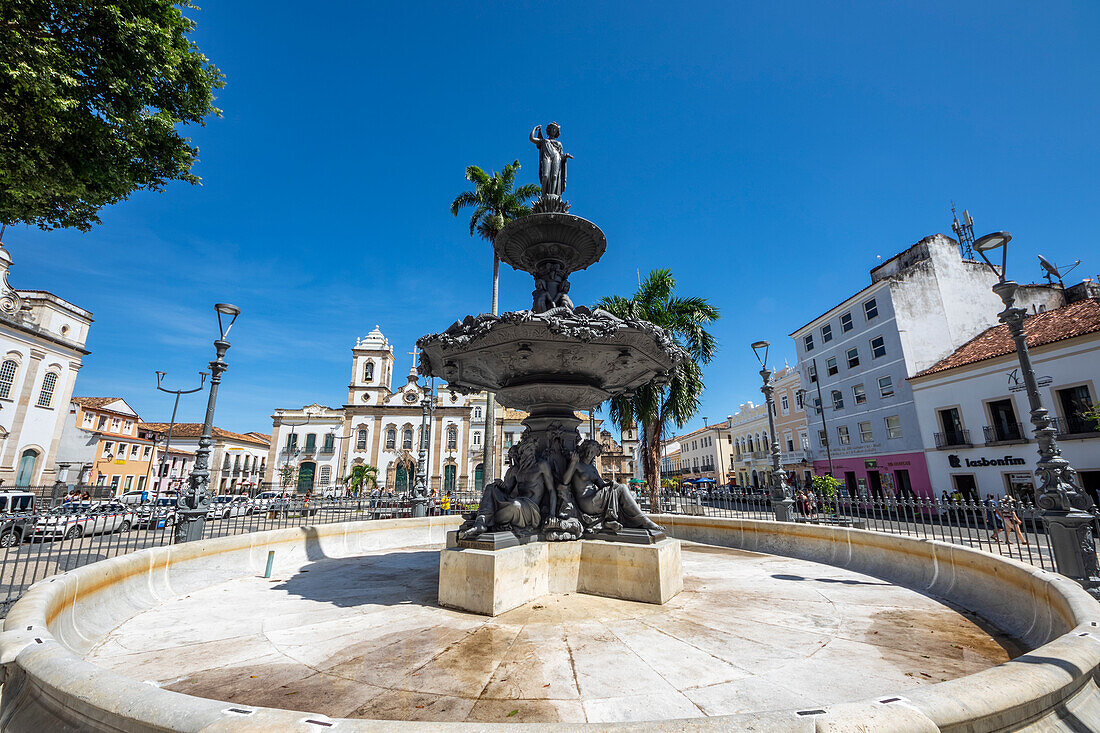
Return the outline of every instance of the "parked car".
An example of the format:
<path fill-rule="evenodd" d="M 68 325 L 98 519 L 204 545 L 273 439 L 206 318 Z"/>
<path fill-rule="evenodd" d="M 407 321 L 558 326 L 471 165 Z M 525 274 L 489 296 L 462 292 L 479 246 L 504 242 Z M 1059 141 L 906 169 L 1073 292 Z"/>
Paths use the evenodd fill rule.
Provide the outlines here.
<path fill-rule="evenodd" d="M 138 506 L 135 510 L 135 526 L 145 527 L 149 529 L 155 529 L 174 525 L 176 514 L 176 496 L 166 496 L 157 499 L 152 502 Z"/>
<path fill-rule="evenodd" d="M 117 501 L 123 504 L 129 505 L 140 504 L 148 501 L 149 497 L 148 492 L 143 490 L 135 490 L 125 492 L 117 497 Z"/>
<path fill-rule="evenodd" d="M 251 499 L 245 495 L 218 495 L 211 498 L 207 515 L 207 519 L 227 519 L 233 516 L 251 515 L 254 507 Z"/>
<path fill-rule="evenodd" d="M 7 548 L 21 543 L 27 536 L 33 523 L 33 518 L 31 514 L 34 510 L 35 498 L 33 494 L 28 491 L 0 491 L 0 547 Z"/>
<path fill-rule="evenodd" d="M 34 526 L 33 539 L 72 539 L 88 535 L 127 531 L 135 524 L 136 516 L 129 508 L 119 502 L 105 502 L 94 504 L 86 502 L 73 502 L 56 508 L 39 518 Z"/>
<path fill-rule="evenodd" d="M 271 505 L 275 501 L 281 496 L 280 492 L 272 491 L 268 491 L 259 493 L 252 501 L 253 505 L 256 510 L 267 510 Z"/>

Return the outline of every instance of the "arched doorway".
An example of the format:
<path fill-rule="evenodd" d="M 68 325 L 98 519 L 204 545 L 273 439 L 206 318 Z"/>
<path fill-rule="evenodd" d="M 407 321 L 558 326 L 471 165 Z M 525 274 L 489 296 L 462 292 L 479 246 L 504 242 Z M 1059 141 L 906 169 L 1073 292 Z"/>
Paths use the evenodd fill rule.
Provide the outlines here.
<path fill-rule="evenodd" d="M 447 491 L 454 491 L 456 487 L 456 477 L 457 467 L 454 465 L 446 465 L 444 468 L 444 483 L 443 488 Z"/>
<path fill-rule="evenodd" d="M 751 475 L 752 477 L 752 484 L 754 488 L 759 488 L 760 484 L 759 483 L 759 479 L 757 471 L 753 470 Z"/>
<path fill-rule="evenodd" d="M 16 486 L 20 488 L 25 488 L 31 485 L 34 478 L 38 454 L 37 450 L 31 449 L 26 449 L 21 456 L 16 481 Z"/>
<path fill-rule="evenodd" d="M 475 468 L 474 477 L 474 490 L 479 492 L 483 490 L 484 476 L 484 465 L 479 463 Z"/>
<path fill-rule="evenodd" d="M 297 488 L 297 492 L 302 494 L 313 491 L 314 486 L 314 480 L 316 464 L 312 462 L 304 462 L 299 465 Z"/>
<path fill-rule="evenodd" d="M 415 475 L 415 470 L 412 464 L 405 464 L 404 463 L 396 465 L 395 476 L 395 491 L 399 493 L 408 492 L 412 485 Z"/>

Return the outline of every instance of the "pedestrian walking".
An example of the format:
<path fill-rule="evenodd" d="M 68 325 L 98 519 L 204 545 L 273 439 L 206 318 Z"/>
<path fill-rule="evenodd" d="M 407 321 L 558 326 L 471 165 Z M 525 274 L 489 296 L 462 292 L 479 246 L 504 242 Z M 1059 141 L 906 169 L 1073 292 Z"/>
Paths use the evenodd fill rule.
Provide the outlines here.
<path fill-rule="evenodd" d="M 987 527 L 990 529 L 990 541 L 1000 541 L 999 536 L 1000 532 L 1004 531 L 1006 543 L 1008 540 L 1008 534 L 999 511 L 999 505 L 993 494 L 989 493 L 985 503 L 985 515 Z"/>
<path fill-rule="evenodd" d="M 1021 531 L 1022 521 L 1018 515 L 1016 509 L 1016 502 L 1010 495 L 1006 495 L 1001 504 L 1000 510 L 1001 518 L 1004 524 L 1006 540 L 1008 542 L 1010 530 L 1015 533 L 1019 542 L 1025 545 L 1029 544 L 1028 540 Z"/>

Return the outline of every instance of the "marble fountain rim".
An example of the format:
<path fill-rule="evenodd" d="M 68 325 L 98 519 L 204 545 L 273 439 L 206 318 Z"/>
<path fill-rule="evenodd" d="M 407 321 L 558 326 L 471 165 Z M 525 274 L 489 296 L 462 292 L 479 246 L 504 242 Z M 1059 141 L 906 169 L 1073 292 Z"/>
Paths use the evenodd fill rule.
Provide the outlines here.
<path fill-rule="evenodd" d="M 368 521 L 283 529 L 145 550 L 95 563 L 36 583 L 9 613 L 0 636 L 0 659 L 5 673 L 3 730 L 31 730 L 19 713 L 30 709 L 40 730 L 43 720 L 75 720 L 87 730 L 335 730 L 339 731 L 442 730 L 727 730 L 753 724 L 760 730 L 817 730 L 863 725 L 865 730 L 999 730 L 1046 723 L 1070 702 L 1075 715 L 1100 716 L 1100 694 L 1093 679 L 1100 668 L 1100 606 L 1072 580 L 1005 557 L 937 541 L 847 528 L 781 523 L 776 521 L 657 515 L 673 538 L 802 558 L 845 567 L 941 597 L 975 611 L 1035 648 L 1016 659 L 971 675 L 868 700 L 827 706 L 820 711 L 789 711 L 623 724 L 516 723 L 422 723 L 386 720 L 336 719 L 310 713 L 240 705 L 181 694 L 137 682 L 84 661 L 81 655 L 95 642 L 94 613 L 109 613 L 113 602 L 131 617 L 160 600 L 188 592 L 169 583 L 167 574 L 174 568 L 182 586 L 201 575 L 200 585 L 262 572 L 268 548 L 279 547 L 306 558 L 311 550 L 342 551 L 349 555 L 421 544 L 442 544 L 447 531 L 458 526 L 461 516 Z M 1025 594 L 1016 598 L 990 597 L 987 608 L 973 608 L 991 582 Z M 101 636 L 109 632 L 122 618 L 99 619 Z M 71 625 L 80 605 L 85 634 Z M 145 605 L 123 590 L 149 593 Z"/>

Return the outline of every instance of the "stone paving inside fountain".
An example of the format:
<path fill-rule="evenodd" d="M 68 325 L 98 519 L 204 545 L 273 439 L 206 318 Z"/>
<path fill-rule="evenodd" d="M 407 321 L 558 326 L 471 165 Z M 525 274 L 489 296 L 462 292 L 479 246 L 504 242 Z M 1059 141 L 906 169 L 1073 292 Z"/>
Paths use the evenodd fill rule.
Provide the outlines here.
<path fill-rule="evenodd" d="M 970 674 L 1005 661 L 1021 652 L 1011 641 L 978 618 L 919 593 L 871 577 L 808 561 L 683 543 L 684 591 L 663 606 L 574 594 L 548 596 L 492 619 L 437 607 L 438 548 L 418 547 L 350 558 L 322 559 L 277 578 L 243 577 L 167 601 L 124 622 L 87 655 L 88 660 L 129 677 L 183 693 L 244 704 L 300 710 L 337 717 L 430 721 L 595 722 L 666 719 L 814 707 L 892 693 Z"/>

